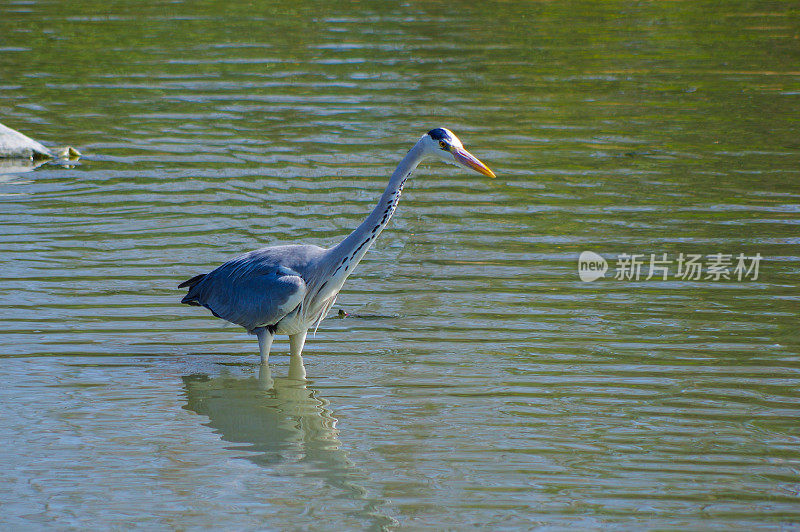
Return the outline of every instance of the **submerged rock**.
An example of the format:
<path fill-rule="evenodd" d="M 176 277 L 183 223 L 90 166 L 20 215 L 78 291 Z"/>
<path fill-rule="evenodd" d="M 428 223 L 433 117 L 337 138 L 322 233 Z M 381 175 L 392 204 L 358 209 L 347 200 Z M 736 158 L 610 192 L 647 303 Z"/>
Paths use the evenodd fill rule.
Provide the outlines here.
<path fill-rule="evenodd" d="M 75 159 L 80 157 L 81 153 L 76 149 L 70 146 L 64 146 L 66 147 L 56 148 L 56 153 L 59 158 L 70 159 Z"/>

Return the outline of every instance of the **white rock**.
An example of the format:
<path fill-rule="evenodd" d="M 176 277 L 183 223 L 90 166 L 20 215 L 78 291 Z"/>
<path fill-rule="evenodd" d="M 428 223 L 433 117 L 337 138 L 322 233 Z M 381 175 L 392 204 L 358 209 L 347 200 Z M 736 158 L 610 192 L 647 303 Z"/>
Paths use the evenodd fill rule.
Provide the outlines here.
<path fill-rule="evenodd" d="M 0 124 L 0 158 L 44 159 L 53 157 L 52 153 L 47 147 L 19 132 Z"/>

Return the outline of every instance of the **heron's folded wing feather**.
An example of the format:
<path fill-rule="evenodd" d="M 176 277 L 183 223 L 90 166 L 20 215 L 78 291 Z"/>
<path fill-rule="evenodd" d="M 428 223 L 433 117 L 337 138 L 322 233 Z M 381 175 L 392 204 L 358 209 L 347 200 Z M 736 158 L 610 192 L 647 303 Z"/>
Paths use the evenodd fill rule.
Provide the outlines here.
<path fill-rule="evenodd" d="M 256 262 L 242 263 L 232 261 L 223 265 L 206 276 L 198 286 L 196 301 L 211 310 L 215 315 L 251 330 L 255 327 L 274 324 L 296 308 L 302 301 L 305 294 L 305 283 L 301 277 L 290 270 L 277 266 L 273 263 Z"/>

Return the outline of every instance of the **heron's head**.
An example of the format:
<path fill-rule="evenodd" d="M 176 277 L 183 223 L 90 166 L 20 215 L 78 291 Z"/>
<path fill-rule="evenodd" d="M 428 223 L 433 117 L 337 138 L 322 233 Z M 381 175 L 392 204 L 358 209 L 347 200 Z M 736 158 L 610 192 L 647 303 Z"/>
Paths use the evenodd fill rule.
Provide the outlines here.
<path fill-rule="evenodd" d="M 497 176 L 484 164 L 466 150 L 460 140 L 450 130 L 443 128 L 436 128 L 423 135 L 421 140 L 428 155 L 438 158 L 443 161 L 463 168 L 473 170 L 484 175 L 493 178 Z"/>

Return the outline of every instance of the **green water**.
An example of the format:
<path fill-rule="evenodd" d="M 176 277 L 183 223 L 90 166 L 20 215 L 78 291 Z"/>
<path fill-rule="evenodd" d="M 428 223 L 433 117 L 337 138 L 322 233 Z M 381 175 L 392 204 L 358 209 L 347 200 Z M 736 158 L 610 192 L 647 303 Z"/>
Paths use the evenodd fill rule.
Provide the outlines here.
<path fill-rule="evenodd" d="M 0 529 L 466 529 L 793 529 L 800 526 L 800 353 L 798 318 L 800 258 L 800 13 L 791 2 L 568 2 L 400 3 L 78 2 L 10 1 L 0 6 L 0 121 L 51 146 L 71 144 L 85 154 L 76 166 L 47 164 L 29 173 L 0 173 Z M 423 132 L 445 125 L 498 174 L 495 180 L 437 164 L 423 165 L 408 184 L 394 220 L 347 283 L 336 306 L 352 316 L 325 320 L 304 351 L 305 368 L 290 363 L 286 339 L 276 340 L 269 368 L 259 368 L 255 340 L 200 309 L 180 305 L 179 282 L 246 250 L 269 244 L 303 242 L 327 246 L 340 241 L 371 209 L 396 163 Z M 731 255 L 730 279 L 685 279 L 675 275 L 679 254 Z M 580 281 L 577 261 L 581 251 L 598 252 L 610 265 L 604 279 Z M 639 280 L 614 278 L 622 254 L 641 254 L 645 262 Z M 761 256 L 758 275 L 732 276 L 737 255 Z M 648 276 L 650 255 L 672 261 L 667 280 Z"/>

